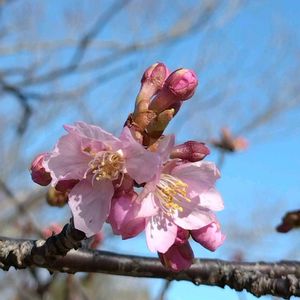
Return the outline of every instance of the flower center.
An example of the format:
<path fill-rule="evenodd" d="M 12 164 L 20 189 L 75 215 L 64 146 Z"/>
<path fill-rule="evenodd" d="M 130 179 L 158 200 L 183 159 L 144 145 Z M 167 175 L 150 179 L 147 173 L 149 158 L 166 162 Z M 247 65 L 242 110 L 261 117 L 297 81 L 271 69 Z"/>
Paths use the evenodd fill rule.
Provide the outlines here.
<path fill-rule="evenodd" d="M 99 180 L 108 179 L 112 181 L 118 179 L 120 173 L 123 171 L 124 167 L 124 159 L 122 153 L 118 151 L 116 152 L 108 151 L 104 151 L 106 152 L 101 152 L 97 153 L 93 159 L 89 162 L 89 167 L 93 175 L 93 179 Z"/>
<path fill-rule="evenodd" d="M 188 185 L 179 179 L 171 175 L 167 174 L 162 174 L 159 182 L 156 186 L 156 190 L 155 193 L 159 200 L 163 210 L 167 215 L 172 215 L 177 211 L 182 212 L 183 210 L 184 202 L 192 202 L 187 196 L 187 191 Z"/>

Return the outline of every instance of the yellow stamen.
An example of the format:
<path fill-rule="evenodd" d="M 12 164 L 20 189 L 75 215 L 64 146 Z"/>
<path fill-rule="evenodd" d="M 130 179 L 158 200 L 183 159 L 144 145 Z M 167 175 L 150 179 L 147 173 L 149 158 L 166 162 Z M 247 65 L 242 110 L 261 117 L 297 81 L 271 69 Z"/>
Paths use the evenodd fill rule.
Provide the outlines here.
<path fill-rule="evenodd" d="M 182 201 L 191 202 L 191 200 L 187 196 L 187 191 L 188 185 L 179 179 L 171 175 L 167 174 L 162 174 L 159 182 L 156 187 L 156 195 L 160 201 L 163 211 L 168 215 L 173 215 L 176 211 L 183 212 L 183 208 Z"/>
<path fill-rule="evenodd" d="M 89 166 L 92 173 L 93 175 L 94 173 L 94 178 L 99 181 L 105 179 L 114 180 L 118 179 L 118 178 L 124 167 L 124 159 L 121 153 L 117 152 L 105 151 L 106 152 L 101 152 L 96 154 L 93 160 L 90 161 Z"/>

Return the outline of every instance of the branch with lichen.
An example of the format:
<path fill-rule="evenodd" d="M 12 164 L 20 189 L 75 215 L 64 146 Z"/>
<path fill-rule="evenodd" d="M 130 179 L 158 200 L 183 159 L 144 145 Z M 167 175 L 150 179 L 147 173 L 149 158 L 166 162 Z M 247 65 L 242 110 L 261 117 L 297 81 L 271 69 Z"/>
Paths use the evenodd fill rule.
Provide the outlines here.
<path fill-rule="evenodd" d="M 228 286 L 237 291 L 246 290 L 256 296 L 271 295 L 287 299 L 293 296 L 300 296 L 300 262 L 292 261 L 283 261 L 275 263 L 244 263 L 210 259 L 195 259 L 193 265 L 187 270 L 179 272 L 173 272 L 165 268 L 158 259 L 138 256 L 117 254 L 109 252 L 86 249 L 73 250 L 78 247 L 84 238 L 83 233 L 75 229 L 72 223 L 66 225 L 60 234 L 52 236 L 46 240 L 28 240 L 0 238 L 0 266 L 3 270 L 7 270 L 11 267 L 18 269 L 33 267 L 47 268 L 51 273 L 55 271 L 68 273 L 85 272 L 103 273 L 117 275 L 152 278 L 164 278 L 168 280 L 183 280 L 192 282 L 197 285 L 205 285 L 223 287 Z"/>
<path fill-rule="evenodd" d="M 52 236 L 46 240 L 25 240 L 0 237 L 0 267 L 4 270 L 14 267 L 20 269 L 31 267 L 38 267 L 45 268 L 52 272 L 56 271 L 69 273 L 84 272 L 104 273 L 116 275 L 155 278 L 164 278 L 168 280 L 183 280 L 190 281 L 198 285 L 204 285 L 224 287 L 228 286 L 237 291 L 246 290 L 256 296 L 269 295 L 282 297 L 287 299 L 292 296 L 300 296 L 300 262 L 292 261 L 283 261 L 276 263 L 240 263 L 227 261 L 207 259 L 195 259 L 190 269 L 179 272 L 173 272 L 165 268 L 158 259 L 138 256 L 117 254 L 109 252 L 86 249 L 73 250 L 79 248 L 85 237 L 84 233 L 74 228 L 72 220 L 69 224 L 65 225 L 61 233 Z"/>

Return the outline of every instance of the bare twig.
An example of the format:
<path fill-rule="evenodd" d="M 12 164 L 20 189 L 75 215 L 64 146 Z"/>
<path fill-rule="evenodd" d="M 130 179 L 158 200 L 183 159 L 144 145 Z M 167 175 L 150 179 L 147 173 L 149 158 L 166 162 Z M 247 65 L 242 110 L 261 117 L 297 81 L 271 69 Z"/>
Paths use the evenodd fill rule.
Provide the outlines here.
<path fill-rule="evenodd" d="M 30 41 L 24 41 L 18 42 L 13 45 L 3 46 L 5 45 L 0 45 L 0 55 L 5 56 L 3 55 L 8 55 L 17 54 L 21 52 L 30 52 L 38 50 L 41 51 L 55 51 L 63 49 L 69 49 L 67 48 L 74 49 L 78 44 L 78 40 L 69 38 L 65 39 L 52 41 L 38 41 L 34 44 Z M 97 41 L 93 41 L 93 45 L 89 45 L 89 48 L 96 50 L 113 50 L 117 49 L 121 47 L 121 43 L 114 41 L 101 41 L 95 40 Z M 9 73 L 9 68 L 4 70 Z M 1 37 L 1 30 L 0 35 Z M 3 69 L 2 72 L 3 74 Z"/>

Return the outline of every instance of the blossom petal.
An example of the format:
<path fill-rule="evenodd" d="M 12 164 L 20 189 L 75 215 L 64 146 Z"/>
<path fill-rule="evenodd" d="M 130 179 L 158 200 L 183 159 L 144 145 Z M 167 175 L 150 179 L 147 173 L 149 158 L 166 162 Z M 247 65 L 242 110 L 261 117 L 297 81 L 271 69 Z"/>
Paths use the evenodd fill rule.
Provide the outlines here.
<path fill-rule="evenodd" d="M 119 142 L 121 141 L 110 133 L 97 126 L 85 123 L 86 122 L 79 121 L 81 122 L 76 122 L 75 125 L 64 125 L 65 130 L 71 133 L 78 135 L 83 138 L 89 138 L 101 141 L 106 141 Z"/>
<path fill-rule="evenodd" d="M 122 226 L 122 228 L 120 232 L 123 240 L 135 237 L 136 236 L 143 231 L 144 231 L 145 227 L 145 218 L 139 218 L 127 220 L 127 217 L 124 221 L 124 226 Z"/>
<path fill-rule="evenodd" d="M 145 196 L 142 200 L 138 211 L 136 217 L 149 217 L 154 215 L 158 213 L 159 208 L 156 204 L 154 200 L 154 196 L 153 193 L 149 193 L 149 194 Z"/>
<path fill-rule="evenodd" d="M 173 215 L 172 218 L 173 218 L 173 222 L 180 227 L 187 230 L 191 230 L 198 229 L 205 226 L 213 221 L 214 219 L 211 212 L 207 210 L 194 206 L 194 209 L 192 206 L 189 208 L 184 208 L 183 212 L 177 212 L 177 214 Z"/>
<path fill-rule="evenodd" d="M 200 206 L 214 211 L 219 211 L 224 209 L 224 203 L 222 198 L 220 194 L 215 188 L 212 188 L 207 191 L 201 194 L 200 197 Z"/>
<path fill-rule="evenodd" d="M 73 214 L 75 228 L 79 229 L 85 233 L 88 238 L 101 230 L 102 226 L 106 219 L 109 213 L 111 200 L 114 192 L 113 186 L 111 182 L 106 180 L 96 181 L 93 185 L 90 180 L 81 180 L 71 191 L 69 197 L 69 205 Z"/>
<path fill-rule="evenodd" d="M 191 231 L 191 234 L 194 240 L 199 243 L 204 247 L 211 251 L 215 251 L 218 247 L 222 245 L 226 237 L 221 231 L 219 227 L 219 223 L 213 222 L 206 226 L 197 230 L 195 230 Z"/>
<path fill-rule="evenodd" d="M 53 179 L 52 184 L 55 185 L 59 180 L 80 179 L 84 178 L 88 168 L 88 164 L 91 158 L 89 154 L 86 153 L 81 150 L 81 143 L 80 138 L 74 137 L 71 133 L 60 138 L 54 150 L 49 155 L 45 160 L 43 166 L 45 167 L 46 171 L 50 172 L 52 179 Z"/>
<path fill-rule="evenodd" d="M 177 226 L 168 219 L 163 216 L 162 214 L 158 214 L 158 215 L 151 217 L 147 220 L 146 228 L 146 232 L 147 244 L 151 252 L 156 252 L 165 253 L 174 243 L 176 238 L 177 232 Z"/>
<path fill-rule="evenodd" d="M 169 158 L 171 151 L 174 146 L 175 142 L 175 136 L 173 135 L 168 135 L 166 136 L 165 136 L 160 140 L 158 144 L 157 151 L 156 151 L 160 156 L 162 163 L 166 162 Z"/>
<path fill-rule="evenodd" d="M 209 190 L 214 187 L 215 182 L 220 176 L 219 171 L 214 163 L 205 161 L 198 161 L 200 162 L 187 163 L 177 166 L 171 171 L 172 175 L 180 179 L 184 182 L 189 185 L 189 191 L 192 193 L 200 195 L 200 194 Z"/>
<path fill-rule="evenodd" d="M 157 172 L 160 164 L 159 154 L 151 152 L 147 150 L 140 144 L 134 139 L 128 127 L 125 127 L 120 138 L 123 143 L 122 149 L 124 153 L 125 157 L 125 166 L 128 174 L 139 184 L 149 181 Z"/>

